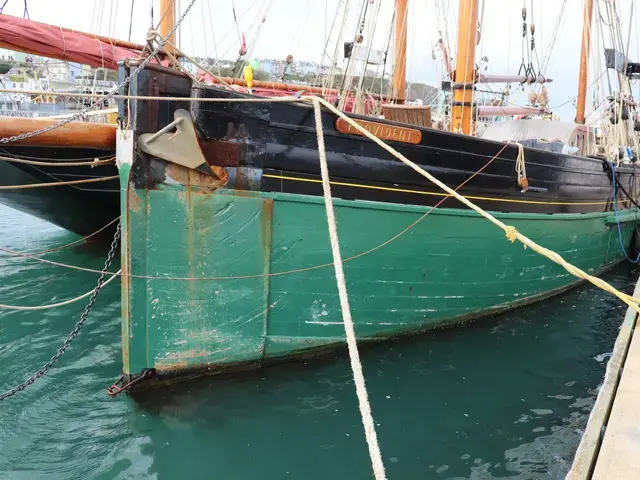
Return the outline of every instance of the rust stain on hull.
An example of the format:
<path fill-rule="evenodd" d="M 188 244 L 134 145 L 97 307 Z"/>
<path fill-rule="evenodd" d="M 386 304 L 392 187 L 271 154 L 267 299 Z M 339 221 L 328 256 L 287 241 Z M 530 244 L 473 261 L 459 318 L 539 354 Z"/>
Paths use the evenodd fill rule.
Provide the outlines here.
<path fill-rule="evenodd" d="M 154 367 L 157 371 L 162 372 L 172 371 L 186 369 L 195 365 L 201 364 L 206 364 L 205 359 L 209 356 L 209 352 L 205 349 L 192 349 L 184 351 L 168 352 L 163 358 L 156 358 Z"/>
<path fill-rule="evenodd" d="M 127 192 L 128 208 L 133 211 L 137 213 L 141 212 L 142 205 L 142 201 L 136 192 L 134 188 L 129 187 Z"/>
<path fill-rule="evenodd" d="M 199 140 L 199 144 L 204 155 L 209 165 L 224 166 L 239 166 L 239 162 L 241 154 L 241 144 L 234 142 L 219 140 Z"/>
<path fill-rule="evenodd" d="M 205 191 L 201 193 L 210 193 L 217 189 L 225 186 L 228 179 L 228 174 L 222 167 L 209 167 L 215 176 L 207 175 L 199 171 L 186 168 L 186 167 L 171 163 L 168 163 L 165 172 L 166 176 L 178 183 L 184 186 L 197 187 Z"/>

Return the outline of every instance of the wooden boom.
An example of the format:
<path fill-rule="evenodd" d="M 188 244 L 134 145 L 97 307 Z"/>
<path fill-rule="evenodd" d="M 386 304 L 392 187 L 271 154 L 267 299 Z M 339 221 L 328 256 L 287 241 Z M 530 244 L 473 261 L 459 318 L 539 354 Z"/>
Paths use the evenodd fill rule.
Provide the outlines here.
<path fill-rule="evenodd" d="M 109 150 L 115 150 L 116 138 L 116 125 L 110 124 L 83 122 L 72 122 L 52 130 L 11 144 L 35 146 L 51 146 L 104 149 Z M 0 117 L 0 138 L 4 138 L 29 133 L 57 123 L 61 120 L 52 120 L 41 118 Z"/>

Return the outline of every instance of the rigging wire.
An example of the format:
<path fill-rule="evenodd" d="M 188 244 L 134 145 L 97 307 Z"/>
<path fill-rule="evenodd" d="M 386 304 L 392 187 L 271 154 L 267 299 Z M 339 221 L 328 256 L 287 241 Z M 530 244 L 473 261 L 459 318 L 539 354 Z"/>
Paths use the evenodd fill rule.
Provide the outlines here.
<path fill-rule="evenodd" d="M 324 29 L 324 42 L 325 48 L 323 54 L 321 58 L 321 68 L 324 64 L 326 50 L 326 46 L 328 41 L 328 33 L 327 29 L 328 25 L 328 0 L 325 0 L 325 8 Z M 317 77 L 316 80 L 317 82 Z"/>
<path fill-rule="evenodd" d="M 171 0 L 171 1 L 167 6 L 162 15 L 158 21 L 153 28 L 154 30 L 158 30 L 159 27 L 162 22 L 171 9 L 176 9 L 176 0 Z M 152 11 L 152 26 L 153 24 L 153 0 L 151 0 L 152 8 L 151 13 Z"/>
<path fill-rule="evenodd" d="M 378 2 L 376 8 L 374 12 L 373 19 L 369 26 L 368 34 L 367 53 L 366 60 L 365 60 L 356 90 L 354 100 L 363 95 L 363 87 L 365 79 L 371 53 L 373 41 L 377 25 L 382 2 Z M 363 110 L 361 113 L 365 114 L 364 113 L 364 105 L 362 106 Z M 357 104 L 357 103 L 353 105 L 355 110 Z"/>
<path fill-rule="evenodd" d="M 242 74 L 244 66 L 246 65 L 247 61 L 251 57 L 263 26 L 266 21 L 268 12 L 277 0 L 272 0 L 263 13 L 261 11 L 267 0 L 264 0 L 257 14 L 251 27 L 247 33 L 250 33 L 255 26 L 256 29 L 254 35 L 247 48 L 245 54 L 241 56 L 242 62 L 237 70 L 236 76 L 238 77 Z"/>
<path fill-rule="evenodd" d="M 207 38 L 207 34 L 206 36 L 207 31 L 206 28 L 205 15 L 203 2 L 200 3 L 201 9 L 201 18 L 203 30 L 203 35 L 204 51 L 206 52 L 208 51 Z M 196 49 L 194 45 L 192 45 L 192 49 Z"/>
<path fill-rule="evenodd" d="M 217 41 L 216 40 L 215 33 L 215 29 L 213 25 L 210 2 L 206 2 L 208 8 L 209 22 L 211 27 L 212 37 L 214 45 L 214 49 L 213 51 L 216 59 L 218 59 Z M 221 76 L 221 73 L 220 66 L 218 63 L 218 76 Z M 207 53 L 206 58 L 208 62 L 209 54 Z M 208 49 L 205 52 L 209 52 Z"/>
<path fill-rule="evenodd" d="M 93 6 L 92 13 L 89 30 L 90 33 L 96 33 L 94 29 L 94 25 L 96 16 L 96 11 L 97 11 L 96 7 L 97 3 L 98 0 L 93 0 Z M 4 4 L 0 9 L 0 13 L 2 13 L 2 9 L 8 0 L 6 0 Z"/>
<path fill-rule="evenodd" d="M 364 28 L 369 1 L 370 0 L 362 0 L 362 1 L 358 15 L 358 22 L 352 38 L 353 43 L 354 42 L 352 55 L 347 59 L 347 63 L 339 90 L 346 93 L 350 89 L 353 78 L 353 69 L 354 63 L 353 59 L 355 55 L 356 43 L 356 39 L 359 35 L 361 36 Z M 341 98 L 339 108 L 344 111 L 348 95 L 344 94 Z"/>
<path fill-rule="evenodd" d="M 112 29 L 113 13 L 113 0 L 109 0 L 110 5 L 109 8 L 109 21 L 107 29 L 107 35 L 110 36 L 111 34 Z"/>
<path fill-rule="evenodd" d="M 128 41 L 131 41 L 132 30 L 133 16 L 135 0 L 131 0 L 130 18 L 130 22 L 128 36 Z"/>
<path fill-rule="evenodd" d="M 239 26 L 238 19 L 236 13 L 236 9 L 234 0 L 231 0 L 233 17 L 238 36 L 238 42 L 242 44 L 242 37 L 241 32 Z"/>
<path fill-rule="evenodd" d="M 97 13 L 94 33 L 99 34 L 102 30 L 102 25 L 104 17 L 104 11 L 106 10 L 105 5 L 106 0 L 101 0 L 100 6 Z"/>
<path fill-rule="evenodd" d="M 306 3 L 304 7 L 304 11 L 307 11 L 303 21 L 299 22 L 292 39 L 292 43 L 293 51 L 289 52 L 296 58 L 300 51 L 301 46 L 300 38 L 304 31 L 306 31 L 306 27 L 312 10 L 310 3 L 311 0 L 306 0 Z"/>
<path fill-rule="evenodd" d="M 541 69 L 543 77 L 548 70 L 552 55 L 560 28 L 562 24 L 566 10 L 567 0 L 563 0 L 563 1 L 552 35 L 550 42 L 548 46 L 546 55 L 543 55 L 542 70 Z"/>
<path fill-rule="evenodd" d="M 322 81 L 323 95 L 326 93 L 326 89 L 330 89 L 335 88 L 335 80 L 337 72 L 337 67 L 341 44 L 343 39 L 346 26 L 346 22 L 351 4 L 351 0 L 340 0 L 337 5 L 333 20 L 327 36 L 327 40 L 325 44 L 323 55 L 330 58 L 331 63 L 329 71 Z M 328 51 L 334 29 L 338 24 L 337 35 L 333 52 L 333 56 L 329 57 Z"/>
<path fill-rule="evenodd" d="M 568 104 L 574 101 L 579 97 L 576 95 L 567 100 L 562 103 L 552 106 L 548 107 L 549 110 L 553 110 L 559 108 Z M 605 71 L 589 85 L 588 85 L 587 89 L 593 87 L 599 80 L 603 78 L 606 72 Z M 500 93 L 492 90 L 490 84 L 484 83 L 485 88 L 491 93 L 495 95 L 500 95 Z M 508 105 L 525 108 L 527 106 L 508 101 Z"/>
<path fill-rule="evenodd" d="M 254 0 L 240 16 L 237 21 L 241 21 L 248 12 L 257 4 L 259 0 Z M 216 64 L 219 68 L 219 64 L 220 60 L 224 57 L 236 46 L 235 41 L 226 51 L 222 53 L 219 58 L 216 54 L 217 60 Z M 234 26 L 231 26 L 223 36 L 217 43 L 213 48 L 217 50 L 218 45 L 222 43 L 234 29 Z M 207 57 L 211 56 L 212 51 L 207 53 Z"/>
<path fill-rule="evenodd" d="M 114 12 L 114 16 L 112 30 L 111 28 L 110 35 L 111 37 L 115 37 L 115 33 L 117 22 L 118 9 L 119 5 L 119 0 L 116 0 Z"/>
<path fill-rule="evenodd" d="M 188 14 L 189 22 L 189 31 L 191 43 L 191 51 L 195 53 L 195 45 L 193 33 L 194 29 L 193 28 L 193 12 L 196 10 L 191 10 L 193 11 Z M 178 38 L 178 42 L 180 42 L 181 38 L 182 29 L 180 29 L 179 32 L 180 33 L 180 37 Z M 205 32 L 203 32 L 203 36 L 205 36 Z M 181 45 L 179 44 L 179 46 L 183 46 Z"/>
<path fill-rule="evenodd" d="M 177 46 L 183 46 L 184 44 L 182 40 L 184 25 L 182 25 L 176 30 L 176 34 L 174 38 L 175 44 L 174 48 L 178 50 Z M 176 4 L 175 9 L 176 14 L 179 15 L 182 10 L 181 0 L 176 0 Z M 192 31 L 191 18 L 190 19 L 190 31 Z M 193 51 L 194 46 L 192 41 L 191 50 Z M 190 13 L 189 16 L 190 18 Z"/>
<path fill-rule="evenodd" d="M 380 88 L 379 93 L 381 97 L 383 94 L 383 89 L 388 57 L 389 50 L 390 48 L 394 22 L 395 22 L 395 11 L 394 11 L 389 25 L 388 32 L 386 36 L 387 40 L 385 44 L 384 50 L 383 63 L 382 73 L 380 77 Z M 376 78 L 374 77 L 371 84 L 369 91 L 376 91 L 374 86 Z M 376 75 L 379 70 L 379 64 L 376 70 Z"/>
<path fill-rule="evenodd" d="M 600 29 L 600 36 L 603 47 L 604 47 L 604 25 L 607 25 L 602 15 L 602 11 L 600 10 L 600 6 L 601 2 L 599 0 L 597 3 L 597 10 L 600 22 L 598 22 Z M 611 79 L 609 69 L 605 69 L 606 76 L 607 78 L 608 90 L 610 97 L 613 93 L 613 88 Z"/>

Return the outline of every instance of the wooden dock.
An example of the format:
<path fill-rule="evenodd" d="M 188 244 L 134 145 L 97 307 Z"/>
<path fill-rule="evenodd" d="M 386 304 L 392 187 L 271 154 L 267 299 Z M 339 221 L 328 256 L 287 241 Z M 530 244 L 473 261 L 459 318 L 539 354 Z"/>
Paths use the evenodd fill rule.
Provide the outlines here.
<path fill-rule="evenodd" d="M 637 313 L 629 307 L 626 314 L 613 350 L 612 356 L 608 364 L 605 377 L 574 460 L 572 467 L 566 478 L 570 480 L 578 480 L 595 479 L 636 480 L 640 479 L 640 325 Z M 640 296 L 640 278 L 634 292 L 634 297 Z"/>

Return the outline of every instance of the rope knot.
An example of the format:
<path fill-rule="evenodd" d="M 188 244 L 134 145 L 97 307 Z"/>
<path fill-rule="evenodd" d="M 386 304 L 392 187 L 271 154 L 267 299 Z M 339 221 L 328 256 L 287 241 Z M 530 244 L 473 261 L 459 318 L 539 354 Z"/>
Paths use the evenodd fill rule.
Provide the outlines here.
<path fill-rule="evenodd" d="M 151 42 L 152 41 L 158 36 L 158 32 L 154 29 L 149 29 L 149 30 L 146 37 L 147 42 Z"/>
<path fill-rule="evenodd" d="M 517 240 L 517 235 L 518 233 L 515 227 L 511 226 L 507 226 L 505 230 L 506 235 L 507 239 L 513 243 Z"/>

